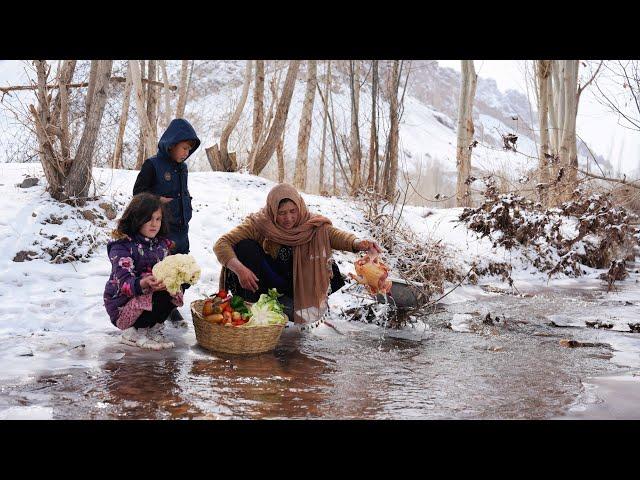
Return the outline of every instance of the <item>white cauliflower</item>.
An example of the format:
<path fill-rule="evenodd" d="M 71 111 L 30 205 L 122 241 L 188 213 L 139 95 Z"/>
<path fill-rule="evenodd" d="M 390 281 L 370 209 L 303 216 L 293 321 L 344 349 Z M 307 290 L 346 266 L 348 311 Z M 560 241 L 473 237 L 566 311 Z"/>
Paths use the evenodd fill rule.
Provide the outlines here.
<path fill-rule="evenodd" d="M 177 294 L 181 289 L 181 284 L 185 283 L 194 284 L 199 280 L 201 271 L 193 256 L 186 254 L 176 254 L 168 256 L 163 260 L 157 263 L 152 269 L 153 276 L 164 283 L 168 292 L 172 295 Z"/>

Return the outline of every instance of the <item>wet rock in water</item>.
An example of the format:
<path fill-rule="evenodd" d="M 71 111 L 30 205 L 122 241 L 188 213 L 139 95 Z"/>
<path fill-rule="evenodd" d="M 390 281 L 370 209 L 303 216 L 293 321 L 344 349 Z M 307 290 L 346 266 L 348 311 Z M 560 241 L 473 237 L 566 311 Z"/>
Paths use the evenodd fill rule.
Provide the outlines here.
<path fill-rule="evenodd" d="M 30 257 L 34 257 L 37 256 L 37 253 L 32 251 L 23 251 L 25 250 L 18 252 L 13 259 L 14 262 L 19 262 L 30 261 L 34 259 Z"/>
<path fill-rule="evenodd" d="M 629 328 L 632 333 L 640 333 L 640 323 L 628 323 Z"/>
<path fill-rule="evenodd" d="M 590 328 L 601 329 L 610 329 L 613 327 L 613 323 L 600 321 L 599 320 L 591 321 L 586 320 L 585 322 L 586 326 Z"/>
<path fill-rule="evenodd" d="M 571 340 L 563 339 L 558 343 L 562 346 L 570 348 L 589 347 L 608 347 L 609 345 L 605 343 L 600 343 L 582 342 L 575 340 Z"/>
<path fill-rule="evenodd" d="M 32 177 L 29 177 L 25 179 L 21 183 L 17 185 L 20 188 L 29 188 L 37 185 L 40 179 Z"/>
<path fill-rule="evenodd" d="M 460 314 L 456 313 L 448 324 L 447 326 L 452 330 L 458 332 L 470 333 L 473 332 L 472 328 L 471 323 L 473 316 L 469 314 Z"/>
<path fill-rule="evenodd" d="M 555 314 L 547 317 L 550 321 L 545 324 L 552 327 L 561 328 L 581 328 L 584 326 L 582 322 L 570 316 L 562 314 Z"/>

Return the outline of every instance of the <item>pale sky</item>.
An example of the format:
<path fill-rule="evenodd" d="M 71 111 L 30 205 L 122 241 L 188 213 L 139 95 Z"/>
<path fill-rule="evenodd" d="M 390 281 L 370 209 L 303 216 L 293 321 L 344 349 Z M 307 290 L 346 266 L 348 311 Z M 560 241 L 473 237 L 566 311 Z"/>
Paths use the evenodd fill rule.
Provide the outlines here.
<path fill-rule="evenodd" d="M 588 87 L 581 96 L 578 112 L 577 123 L 577 133 L 589 146 L 593 151 L 609 160 L 614 167 L 620 162 L 622 171 L 628 173 L 640 167 L 640 132 L 630 130 L 617 124 L 617 116 L 609 111 L 597 101 L 594 95 L 598 94 L 596 89 Z M 525 68 L 523 60 L 475 60 L 474 65 L 479 77 L 494 78 L 498 87 L 503 93 L 508 89 L 518 90 L 526 95 Z M 460 60 L 438 60 L 439 65 L 460 71 Z M 529 94 L 532 102 L 535 102 L 534 93 L 530 90 Z"/>

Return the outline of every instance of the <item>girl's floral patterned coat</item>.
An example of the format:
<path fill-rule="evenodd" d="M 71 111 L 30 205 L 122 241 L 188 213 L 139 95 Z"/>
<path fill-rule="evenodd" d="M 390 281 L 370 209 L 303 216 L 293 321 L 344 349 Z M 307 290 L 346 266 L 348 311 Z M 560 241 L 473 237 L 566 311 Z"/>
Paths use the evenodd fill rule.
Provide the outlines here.
<path fill-rule="evenodd" d="M 170 240 L 160 237 L 150 239 L 138 234 L 132 238 L 123 234 L 107 244 L 107 253 L 112 265 L 112 270 L 103 295 L 105 307 L 112 323 L 118 327 L 117 321 L 125 305 L 134 298 L 148 293 L 140 288 L 140 281 L 144 276 L 151 275 L 153 266 L 168 255 L 171 244 Z"/>

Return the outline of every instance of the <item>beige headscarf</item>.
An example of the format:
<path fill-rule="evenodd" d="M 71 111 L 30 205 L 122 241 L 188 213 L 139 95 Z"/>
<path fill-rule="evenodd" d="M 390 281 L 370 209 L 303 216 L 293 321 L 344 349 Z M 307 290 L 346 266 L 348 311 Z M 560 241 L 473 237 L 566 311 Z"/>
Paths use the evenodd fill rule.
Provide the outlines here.
<path fill-rule="evenodd" d="M 299 323 L 308 323 L 318 320 L 327 310 L 327 293 L 331 276 L 331 249 L 328 230 L 331 222 L 327 217 L 309 212 L 303 199 L 295 188 L 291 184 L 281 183 L 272 188 L 267 197 L 266 206 L 258 212 L 249 216 L 258 230 L 266 239 L 279 244 L 293 247 L 294 322 Z M 279 203 L 285 199 L 290 199 L 299 208 L 299 217 L 297 223 L 289 230 L 281 228 L 276 221 Z"/>

